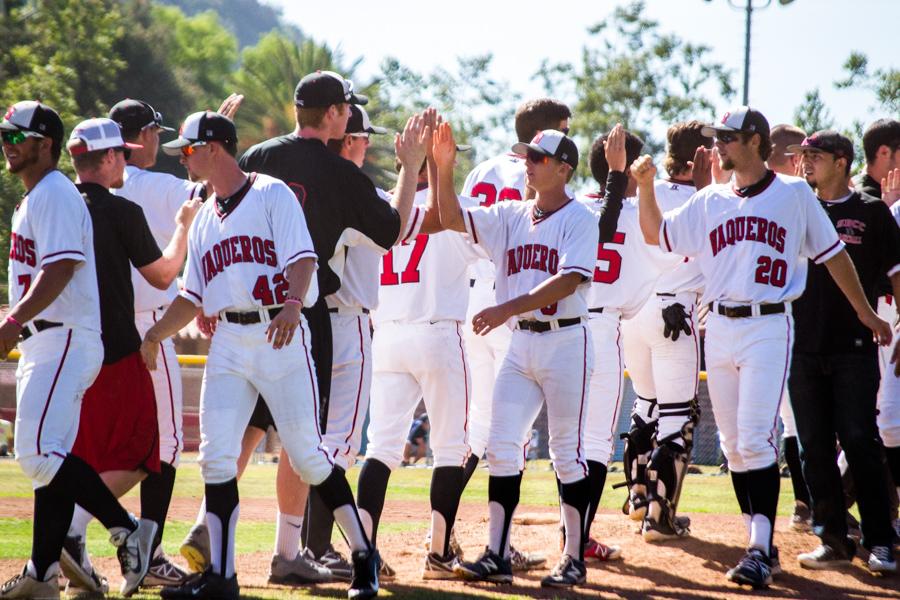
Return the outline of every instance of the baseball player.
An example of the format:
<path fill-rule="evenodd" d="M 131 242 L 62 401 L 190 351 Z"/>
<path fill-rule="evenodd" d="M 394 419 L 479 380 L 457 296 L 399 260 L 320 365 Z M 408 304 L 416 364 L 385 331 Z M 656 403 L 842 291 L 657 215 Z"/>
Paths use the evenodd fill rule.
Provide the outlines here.
<path fill-rule="evenodd" d="M 730 581 L 763 589 L 772 582 L 771 546 L 780 482 L 774 441 L 776 420 L 790 365 L 794 329 L 789 304 L 804 290 L 806 272 L 800 266 L 804 257 L 826 265 L 865 325 L 874 331 L 881 344 L 891 339 L 890 329 L 870 308 L 842 242 L 807 184 L 795 178 L 784 178 L 766 169 L 765 162 L 771 150 L 768 122 L 760 112 L 742 105 L 725 114 L 721 122 L 702 128 L 702 134 L 715 138 L 722 169 L 734 169 L 733 183 L 708 186 L 694 194 L 686 204 L 663 215 L 656 201 L 653 178 L 656 170 L 649 155 L 639 159 L 631 169 L 639 183 L 640 221 L 645 240 L 669 252 L 697 258 L 706 284 L 701 301 L 711 304 L 705 344 L 709 391 L 722 448 L 730 468 L 734 489 L 749 532 L 748 551 L 727 576 Z"/>
<path fill-rule="evenodd" d="M 27 193 L 13 213 L 9 258 L 9 309 L 0 327 L 0 352 L 4 358 L 18 343 L 21 355 L 17 371 L 16 458 L 34 486 L 33 542 L 31 556 L 22 573 L 0 585 L 0 598 L 58 598 L 59 557 L 76 502 L 97 517 L 110 532 L 110 540 L 117 548 L 123 579 L 122 594 L 131 596 L 147 571 L 156 524 L 146 520 L 136 521 L 123 508 L 90 465 L 70 452 L 77 434 L 82 397 L 99 372 L 103 358 L 100 331 L 100 314 L 91 219 L 86 204 L 76 188 L 57 168 L 63 141 L 63 124 L 56 111 L 39 102 L 22 101 L 9 108 L 0 124 L 6 168 L 20 179 Z"/>
<path fill-rule="evenodd" d="M 491 419 L 491 405 L 495 380 L 510 342 L 511 329 L 503 327 L 495 329 L 486 335 L 476 335 L 470 327 L 464 327 L 464 338 L 472 383 L 469 426 L 469 444 L 471 452 L 465 466 L 465 483 L 469 481 L 486 449 Z M 525 157 L 511 152 L 505 152 L 479 164 L 468 174 L 460 195 L 478 199 L 480 204 L 487 207 L 504 200 L 518 201 L 526 198 L 529 194 L 525 184 Z M 517 108 L 514 125 L 518 142 L 528 142 L 542 130 L 553 129 L 567 133 L 571 111 L 563 102 L 549 98 L 540 98 L 527 101 Z M 466 322 L 470 322 L 475 314 L 496 303 L 495 294 L 494 265 L 487 259 L 480 259 L 469 268 L 471 287 Z M 542 566 L 547 560 L 542 554 L 522 552 L 510 545 L 510 559 L 513 571 L 524 571 Z"/>
<path fill-rule="evenodd" d="M 647 301 L 661 272 L 672 269 L 681 262 L 680 258 L 661 253 L 659 249 L 645 243 L 638 224 L 636 200 L 624 202 L 613 241 L 600 243 L 588 298 L 589 326 L 594 345 L 595 361 L 590 383 L 590 398 L 584 436 L 591 496 L 586 528 L 588 535 L 601 499 L 607 473 L 607 466 L 614 449 L 613 436 L 616 431 L 623 393 L 623 338 L 620 320 L 633 318 Z M 601 189 L 599 194 L 588 194 L 583 200 L 591 210 L 599 213 L 609 198 L 634 197 L 637 183 L 627 172 L 631 164 L 640 154 L 644 142 L 618 125 L 611 133 L 599 136 L 593 143 L 590 154 L 591 173 Z M 621 549 L 615 546 L 607 546 L 588 536 L 585 552 L 585 559 L 600 561 L 614 560 L 621 557 Z"/>
<path fill-rule="evenodd" d="M 642 520 L 641 533 L 645 541 L 660 541 L 688 535 L 690 520 L 686 517 L 676 517 L 677 503 L 690 460 L 694 428 L 699 420 L 698 392 L 700 356 L 697 335 L 697 301 L 703 286 L 703 278 L 697 260 L 685 259 L 673 270 L 662 275 L 656 283 L 653 296 L 634 317 L 623 323 L 625 359 L 637 398 L 634 405 L 630 430 L 623 436 L 626 441 L 624 458 L 626 479 L 629 483 L 628 513 L 634 520 Z M 684 204 L 696 190 L 692 180 L 692 160 L 698 147 L 710 148 L 711 142 L 700 133 L 702 123 L 693 121 L 672 125 L 667 132 L 668 147 L 665 163 L 668 178 L 657 180 L 655 194 L 662 211 L 672 210 Z"/>
<path fill-rule="evenodd" d="M 552 573 L 542 580 L 542 586 L 569 587 L 585 582 L 584 549 L 585 518 L 589 505 L 588 470 L 584 453 L 583 430 L 586 417 L 588 385 L 593 365 L 593 347 L 587 327 L 587 288 L 595 266 L 598 240 L 597 220 L 588 208 L 567 195 L 566 185 L 578 163 L 577 146 L 561 132 L 549 129 L 540 133 L 529 143 L 514 144 L 513 152 L 526 155 L 526 184 L 537 192 L 535 201 L 501 203 L 462 210 L 453 188 L 454 143 L 449 124 L 440 125 L 434 146 L 441 224 L 448 229 L 467 233 L 495 262 L 498 304 L 480 312 L 472 319 L 475 333 L 486 333 L 508 322 L 515 326 L 510 347 L 497 378 L 487 452 L 490 465 L 489 506 L 491 518 L 488 547 L 477 561 L 456 564 L 455 570 L 462 578 L 507 583 L 512 581 L 508 547 L 510 523 L 518 501 L 525 456 L 522 442 L 545 401 L 548 409 L 551 457 L 559 480 L 566 539 L 564 553 Z M 606 239 L 607 229 L 614 230 L 621 204 L 611 203 L 601 222 L 599 239 Z"/>
<path fill-rule="evenodd" d="M 239 507 L 236 478 L 240 441 L 259 394 L 264 395 L 294 469 L 321 494 L 347 539 L 352 551 L 354 574 L 348 598 L 372 598 L 378 593 L 378 556 L 364 532 L 343 470 L 335 467 L 321 440 L 317 387 L 309 345 L 310 333 L 301 307 L 313 305 L 320 290 L 313 277 L 317 259 L 302 211 L 289 187 L 272 177 L 242 171 L 234 157 L 238 138 L 232 121 L 216 113 L 199 112 L 187 117 L 178 139 L 163 146 L 167 152 L 180 152 L 190 171 L 208 181 L 215 195 L 201 209 L 191 229 L 183 289 L 157 324 L 147 331 L 142 348 L 148 366 L 155 366 L 160 341 L 187 325 L 200 307 L 207 316 L 219 315 L 205 372 L 201 401 L 201 436 L 200 462 L 204 479 L 211 555 L 211 569 L 178 587 L 163 588 L 162 598 L 238 598 L 238 587 L 234 564 L 234 531 Z M 413 121 L 397 142 L 398 148 L 413 143 L 417 124 Z"/>
<path fill-rule="evenodd" d="M 390 474 L 402 463 L 404 446 L 419 400 L 424 398 L 430 425 L 429 438 L 434 460 L 431 488 L 431 535 L 422 575 L 423 579 L 455 579 L 453 570 L 459 558 L 450 545 L 450 536 L 464 485 L 463 466 L 468 456 L 467 434 L 471 385 L 462 334 L 462 322 L 465 317 L 469 291 L 468 265 L 482 255 L 457 232 L 442 231 L 432 194 L 436 177 L 431 159 L 427 167 L 420 172 L 420 184 L 427 186 L 417 192 L 415 205 L 422 210 L 422 216 L 412 225 L 407 237 L 382 258 L 378 308 L 374 311 L 373 374 L 366 458 L 359 477 L 357 498 L 361 517 L 372 540 L 377 544 L 377 532 Z M 436 112 L 430 108 L 423 116 L 430 127 L 436 123 Z"/>

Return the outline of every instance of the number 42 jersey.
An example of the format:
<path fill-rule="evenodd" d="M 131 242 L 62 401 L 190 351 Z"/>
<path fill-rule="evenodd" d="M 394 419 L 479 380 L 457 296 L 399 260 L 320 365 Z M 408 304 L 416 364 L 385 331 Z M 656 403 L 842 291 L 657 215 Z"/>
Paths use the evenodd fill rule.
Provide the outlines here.
<path fill-rule="evenodd" d="M 243 196 L 233 197 L 231 209 L 226 213 L 219 212 L 214 195 L 208 199 L 198 213 L 189 231 L 187 264 L 181 295 L 202 308 L 206 316 L 213 316 L 223 310 L 245 311 L 283 304 L 287 296 L 288 284 L 283 271 L 291 264 L 303 258 L 317 258 L 301 207 L 292 191 L 280 180 L 261 174 L 251 174 L 251 185 L 244 190 Z M 312 277 L 303 302 L 304 306 L 312 306 L 318 297 L 317 277 Z"/>

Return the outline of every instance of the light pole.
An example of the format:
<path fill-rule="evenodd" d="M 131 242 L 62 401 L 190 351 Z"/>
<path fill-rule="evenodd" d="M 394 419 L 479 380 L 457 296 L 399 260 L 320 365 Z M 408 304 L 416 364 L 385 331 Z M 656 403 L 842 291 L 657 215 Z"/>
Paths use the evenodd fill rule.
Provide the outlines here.
<path fill-rule="evenodd" d="M 743 105 L 749 105 L 749 81 L 750 59 L 751 35 L 752 15 L 754 10 L 761 10 L 766 8 L 771 5 L 772 0 L 761 0 L 755 4 L 753 0 L 743 0 L 743 4 L 737 0 L 726 0 L 732 8 L 745 11 L 745 42 L 744 65 L 743 98 Z M 779 4 L 784 5 L 790 4 L 794 0 L 778 0 Z M 704 0 L 707 2 L 712 2 L 712 0 Z"/>

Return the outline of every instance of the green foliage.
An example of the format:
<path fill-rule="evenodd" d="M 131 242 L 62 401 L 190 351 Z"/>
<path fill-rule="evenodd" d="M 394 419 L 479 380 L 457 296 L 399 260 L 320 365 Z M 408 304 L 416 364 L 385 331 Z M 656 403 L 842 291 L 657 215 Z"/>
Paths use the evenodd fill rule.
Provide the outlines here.
<path fill-rule="evenodd" d="M 574 101 L 573 133 L 579 137 L 584 148 L 601 132 L 607 132 L 618 122 L 642 137 L 651 153 L 661 151 L 665 141 L 652 137 L 649 127 L 655 123 L 669 124 L 684 120 L 711 118 L 721 99 L 730 99 L 734 94 L 730 71 L 712 57 L 712 50 L 706 45 L 688 43 L 675 35 L 662 32 L 658 22 L 644 17 L 645 1 L 634 1 L 627 5 L 616 7 L 608 19 L 587 29 L 592 39 L 582 49 L 580 62 L 543 62 L 537 74 L 548 93 L 565 100 Z M 587 161 L 582 161 L 583 173 L 587 173 Z"/>
<path fill-rule="evenodd" d="M 223 25 L 237 37 L 240 48 L 256 44 L 263 35 L 273 30 L 277 29 L 291 39 L 300 42 L 304 36 L 298 27 L 281 21 L 281 11 L 267 3 L 256 0 L 157 0 L 162 3 L 179 7 L 188 16 L 212 10 L 217 13 Z"/>
<path fill-rule="evenodd" d="M 817 131 L 834 128 L 835 123 L 821 96 L 818 88 L 810 91 L 805 94 L 803 103 L 794 110 L 794 124 L 799 127 L 809 134 Z"/>
<path fill-rule="evenodd" d="M 843 65 L 847 77 L 834 83 L 837 89 L 858 88 L 868 89 L 874 93 L 880 109 L 893 116 L 900 114 L 900 69 L 895 68 L 870 70 L 868 62 L 868 58 L 865 54 L 853 51 Z"/>

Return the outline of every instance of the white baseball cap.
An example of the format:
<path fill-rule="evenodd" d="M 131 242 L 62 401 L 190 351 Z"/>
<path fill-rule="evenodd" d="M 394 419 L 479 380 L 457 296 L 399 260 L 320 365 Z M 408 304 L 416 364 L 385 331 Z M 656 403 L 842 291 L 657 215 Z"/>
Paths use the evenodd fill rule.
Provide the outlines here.
<path fill-rule="evenodd" d="M 125 142 L 122 137 L 120 126 L 113 120 L 106 118 L 92 118 L 79 123 L 72 131 L 66 147 L 73 156 L 95 151 L 113 148 L 140 149 L 142 145 Z"/>
<path fill-rule="evenodd" d="M 550 129 L 539 132 L 530 143 L 518 142 L 512 146 L 512 152 L 525 156 L 529 150 L 533 151 L 539 154 L 553 158 L 567 164 L 573 168 L 577 168 L 579 159 L 577 146 L 573 140 L 560 131 Z"/>

